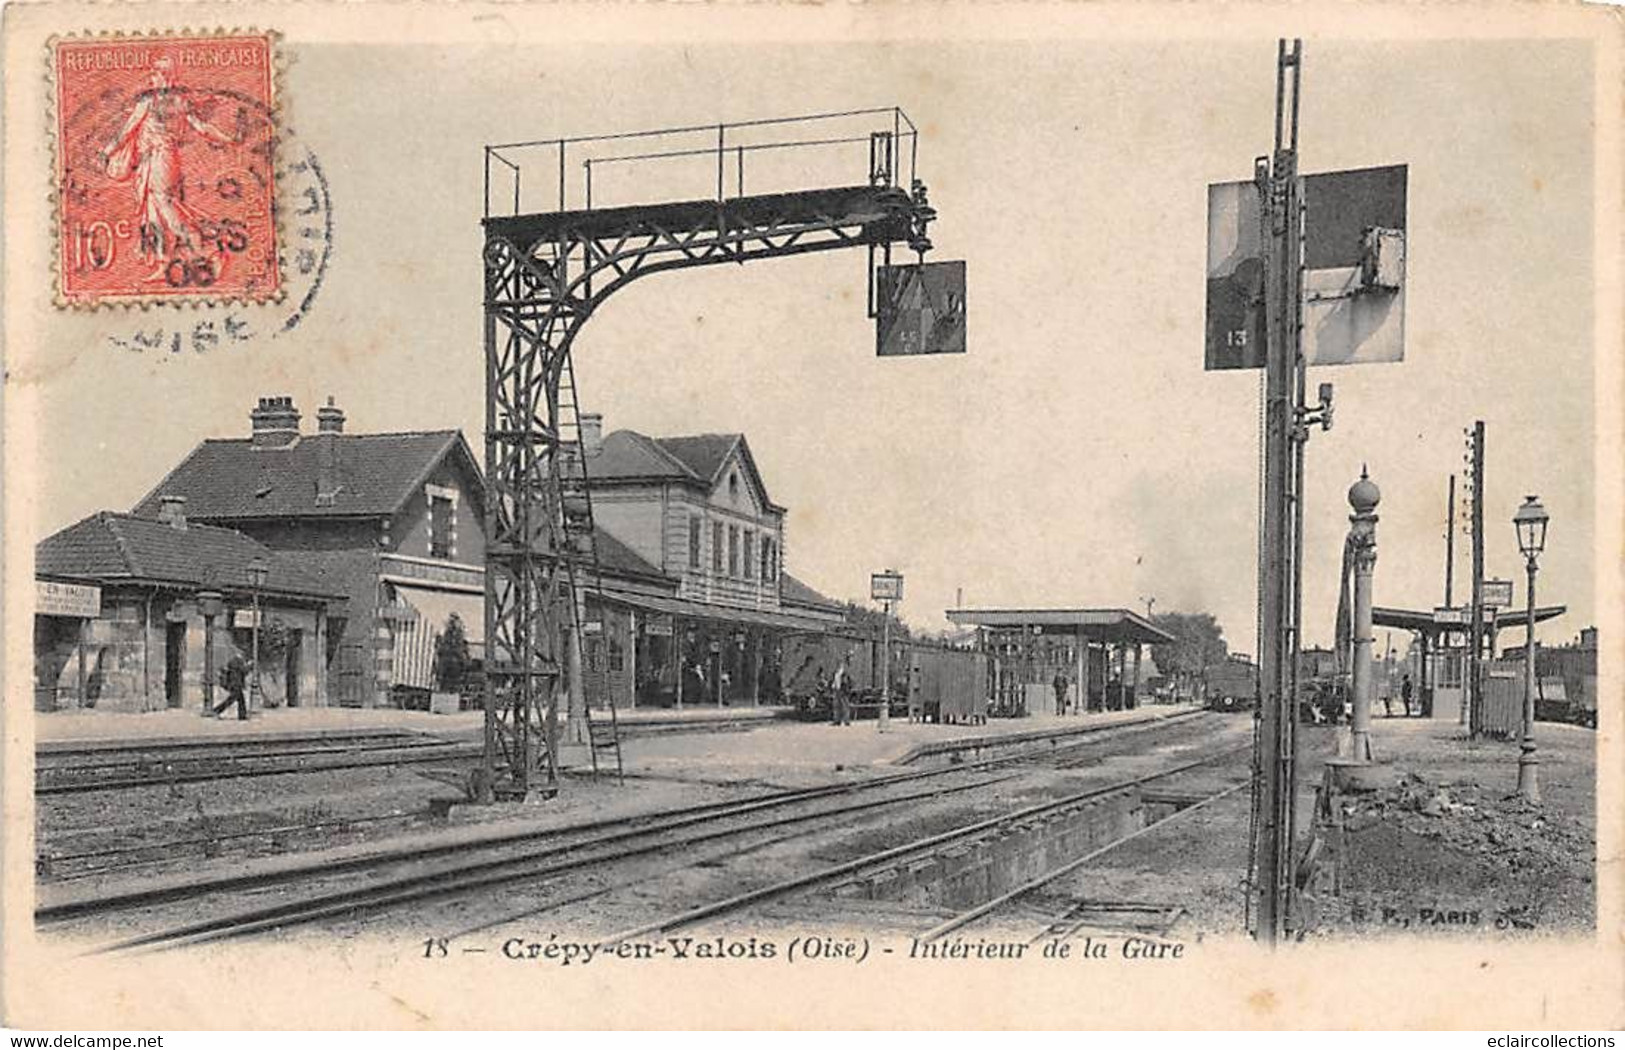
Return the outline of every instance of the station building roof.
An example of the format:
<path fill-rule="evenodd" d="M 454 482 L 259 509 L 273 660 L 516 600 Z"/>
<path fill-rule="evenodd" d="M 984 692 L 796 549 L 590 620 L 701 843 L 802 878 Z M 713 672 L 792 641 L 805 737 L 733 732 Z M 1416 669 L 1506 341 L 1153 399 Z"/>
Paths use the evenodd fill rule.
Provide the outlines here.
<path fill-rule="evenodd" d="M 247 576 L 249 563 L 257 558 L 267 566 L 267 579 L 259 590 L 266 595 L 323 603 L 344 599 L 303 567 L 296 557 L 271 550 L 239 531 L 187 522 L 178 524 L 114 512 L 99 512 L 46 538 L 36 545 L 35 575 L 97 582 L 104 585 L 131 584 L 189 590 L 210 587 L 229 593 L 247 593 L 250 589 Z"/>
<path fill-rule="evenodd" d="M 136 515 L 156 518 L 164 495 L 186 496 L 188 516 L 213 522 L 276 518 L 381 517 L 398 513 L 442 461 L 451 456 L 466 470 L 476 503 L 483 500 L 482 476 L 460 430 L 359 434 L 340 433 L 307 435 L 274 449 L 256 446 L 251 438 L 205 439 L 134 507 Z M 326 498 L 317 498 L 326 455 L 331 455 L 336 490 Z"/>
<path fill-rule="evenodd" d="M 1012 628 L 1038 626 L 1057 629 L 1057 633 L 1079 634 L 1089 641 L 1148 644 L 1174 642 L 1173 636 L 1155 626 L 1147 619 L 1127 609 L 1119 608 L 1070 609 L 1050 608 L 1030 608 L 1026 609 L 960 609 L 947 611 L 946 616 L 952 623 L 993 628 Z"/>

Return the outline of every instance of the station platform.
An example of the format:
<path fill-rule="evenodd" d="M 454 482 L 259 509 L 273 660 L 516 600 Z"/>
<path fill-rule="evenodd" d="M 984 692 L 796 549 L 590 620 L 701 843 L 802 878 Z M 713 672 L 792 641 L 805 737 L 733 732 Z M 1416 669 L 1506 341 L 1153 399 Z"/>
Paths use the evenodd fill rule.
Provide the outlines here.
<path fill-rule="evenodd" d="M 1159 721 L 1199 710 L 1190 705 L 1152 705 L 1124 711 L 992 720 L 980 725 L 912 723 L 894 718 L 883 735 L 873 719 L 840 726 L 827 723 L 789 722 L 743 734 L 633 738 L 622 745 L 629 769 L 645 775 L 688 778 L 698 773 L 716 781 L 773 780 L 780 783 L 786 774 L 821 774 L 876 766 L 907 764 L 937 757 L 945 761 L 957 750 L 968 760 L 980 752 L 985 755 L 1118 726 Z M 574 756 L 564 755 L 566 767 L 574 765 Z"/>
<path fill-rule="evenodd" d="M 343 735 L 370 732 L 414 732 L 452 739 L 474 739 L 483 732 L 483 715 L 478 709 L 445 715 L 388 708 L 299 707 L 256 711 L 246 723 L 229 713 L 218 718 L 203 717 L 195 708 L 136 713 L 82 711 L 34 714 L 35 747 L 47 749 L 53 744 L 89 747 L 104 743 L 179 741 L 197 738 L 226 742 L 234 738 L 268 740 L 283 736 Z M 772 722 L 793 716 L 793 709 L 775 706 L 735 707 L 688 707 L 680 711 L 667 708 L 642 708 L 617 712 L 622 726 L 693 724 L 698 728 L 709 722 Z"/>

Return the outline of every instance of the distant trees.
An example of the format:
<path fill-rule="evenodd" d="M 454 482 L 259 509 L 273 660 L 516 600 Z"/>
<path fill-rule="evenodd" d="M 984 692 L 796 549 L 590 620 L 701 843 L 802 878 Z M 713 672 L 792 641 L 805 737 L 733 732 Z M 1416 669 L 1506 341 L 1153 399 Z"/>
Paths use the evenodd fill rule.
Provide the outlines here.
<path fill-rule="evenodd" d="M 866 635 L 880 636 L 887 616 L 882 610 L 870 608 L 849 601 L 844 604 L 844 614 L 847 626 Z M 906 624 L 893 614 L 891 618 L 891 636 L 894 641 L 911 639 L 914 635 Z"/>
<path fill-rule="evenodd" d="M 473 662 L 464 626 L 459 615 L 454 612 L 449 616 L 444 628 L 435 639 L 433 676 L 437 689 L 442 692 L 454 693 L 459 691 Z"/>
<path fill-rule="evenodd" d="M 1158 668 L 1178 685 L 1182 685 L 1192 692 L 1201 681 L 1207 668 L 1224 662 L 1229 654 L 1222 628 L 1214 616 L 1208 613 L 1165 612 L 1152 617 L 1153 625 L 1173 636 L 1174 642 L 1152 644 L 1151 651 Z"/>

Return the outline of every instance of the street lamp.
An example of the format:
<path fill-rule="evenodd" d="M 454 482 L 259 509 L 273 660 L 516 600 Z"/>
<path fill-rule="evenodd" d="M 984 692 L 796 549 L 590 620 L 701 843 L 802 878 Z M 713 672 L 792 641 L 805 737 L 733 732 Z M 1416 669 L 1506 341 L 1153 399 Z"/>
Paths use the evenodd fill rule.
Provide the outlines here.
<path fill-rule="evenodd" d="M 882 572 L 871 575 L 871 599 L 881 601 L 883 608 L 883 623 L 881 649 L 881 696 L 879 709 L 877 713 L 877 731 L 884 734 L 888 731 L 891 696 L 890 683 L 891 650 L 890 637 L 890 623 L 892 616 L 893 603 L 903 600 L 903 575 L 888 568 Z"/>
<path fill-rule="evenodd" d="M 1535 495 L 1529 495 L 1518 509 L 1513 519 L 1520 550 L 1526 560 L 1527 583 L 1526 596 L 1527 623 L 1525 649 L 1525 687 L 1522 734 L 1518 767 L 1517 791 L 1520 796 L 1534 804 L 1540 801 L 1536 747 L 1534 736 L 1535 706 L 1535 589 L 1538 557 L 1543 552 L 1549 516 Z"/>
<path fill-rule="evenodd" d="M 269 573 L 269 566 L 262 557 L 256 556 L 248 563 L 247 572 L 252 591 L 253 611 L 252 634 L 252 662 L 253 666 L 252 689 L 253 696 L 259 698 L 261 691 L 259 650 L 260 636 L 260 592 L 267 580 Z"/>

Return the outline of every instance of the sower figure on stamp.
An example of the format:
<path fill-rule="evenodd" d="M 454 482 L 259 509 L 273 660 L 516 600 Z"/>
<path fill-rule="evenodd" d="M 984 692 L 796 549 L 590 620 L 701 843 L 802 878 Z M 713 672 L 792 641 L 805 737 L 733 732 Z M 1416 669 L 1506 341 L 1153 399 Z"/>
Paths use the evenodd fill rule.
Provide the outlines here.
<path fill-rule="evenodd" d="M 225 699 L 213 709 L 213 714 L 217 716 L 235 703 L 238 710 L 238 719 L 245 721 L 249 718 L 245 696 L 245 690 L 247 679 L 247 667 L 239 654 L 234 654 L 224 669 L 222 676 L 227 695 Z"/>
<path fill-rule="evenodd" d="M 155 257 L 156 264 L 147 281 L 165 281 L 169 261 L 183 249 L 195 251 L 202 247 L 199 215 L 185 203 L 184 175 L 180 162 L 180 139 L 183 123 L 204 137 L 221 144 L 233 144 L 238 140 L 199 117 L 184 92 L 169 83 L 170 59 L 155 59 L 147 90 L 141 93 L 123 127 L 103 151 L 107 175 L 119 182 L 135 176 L 139 216 L 140 253 Z"/>

